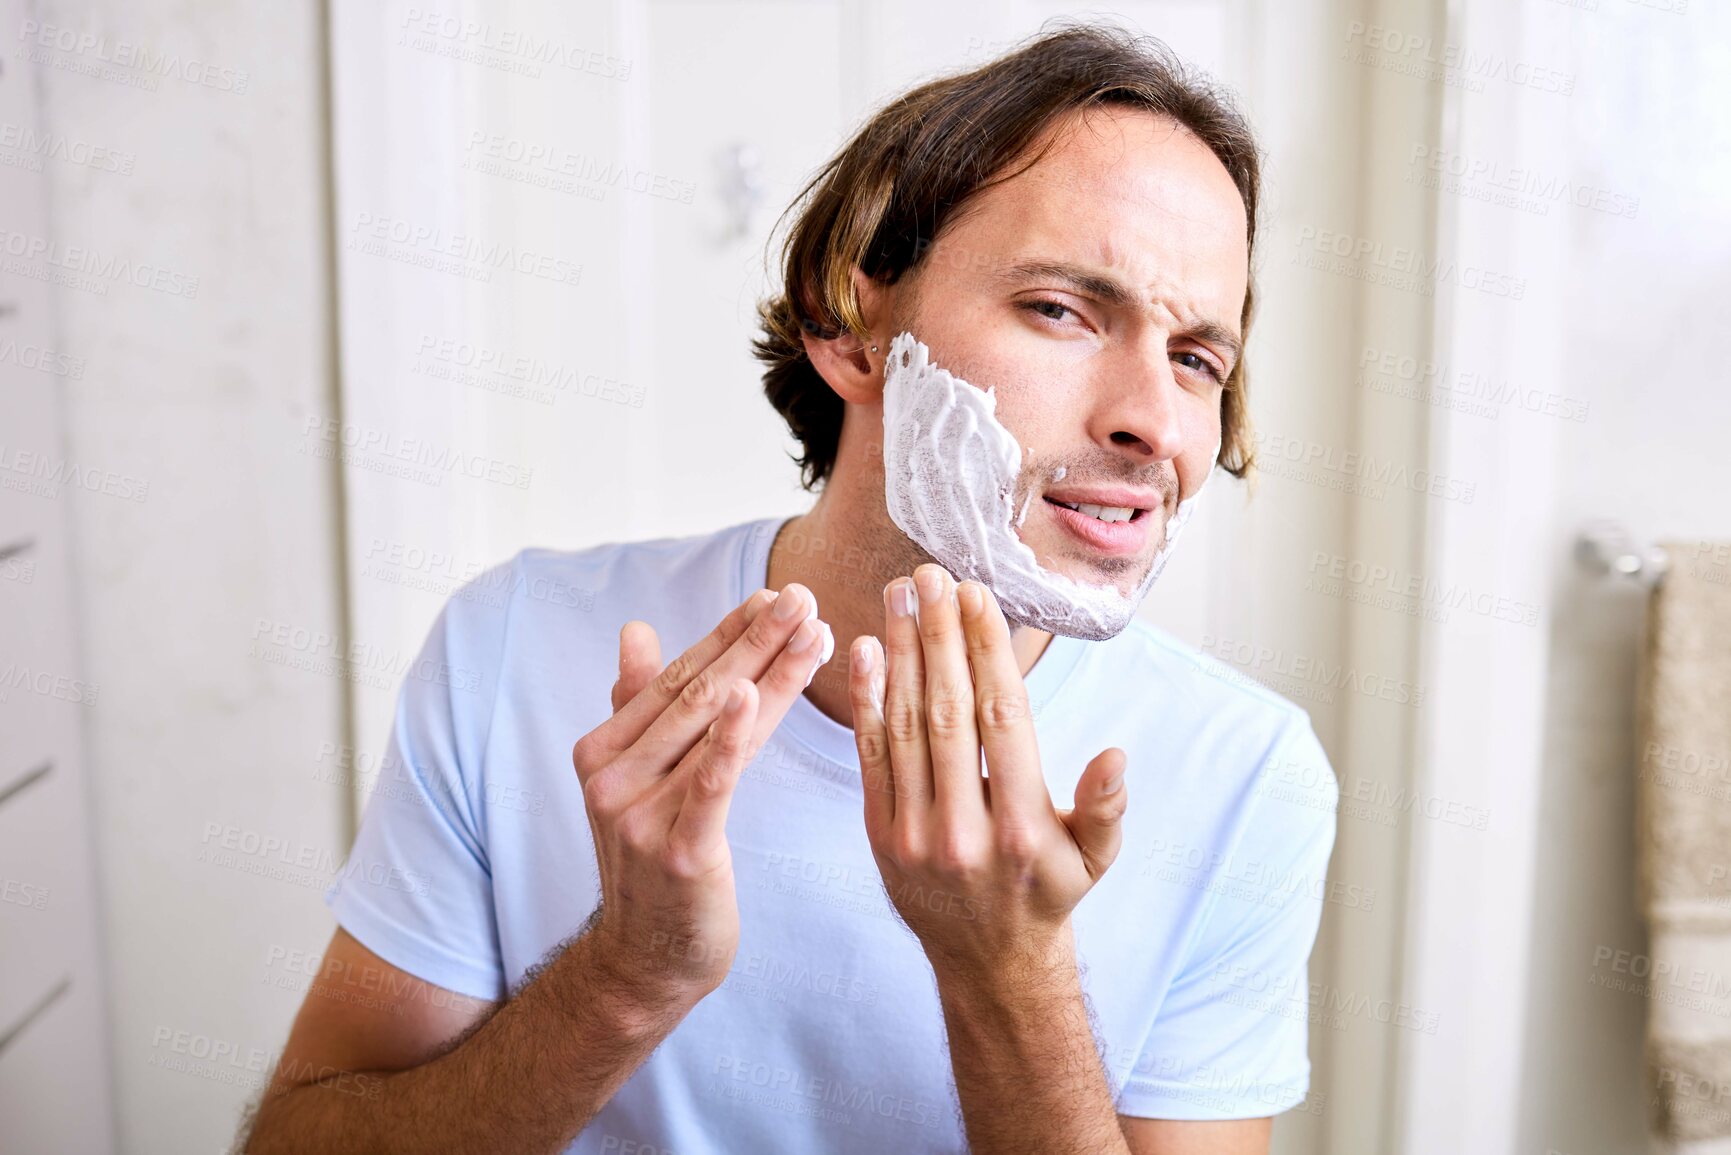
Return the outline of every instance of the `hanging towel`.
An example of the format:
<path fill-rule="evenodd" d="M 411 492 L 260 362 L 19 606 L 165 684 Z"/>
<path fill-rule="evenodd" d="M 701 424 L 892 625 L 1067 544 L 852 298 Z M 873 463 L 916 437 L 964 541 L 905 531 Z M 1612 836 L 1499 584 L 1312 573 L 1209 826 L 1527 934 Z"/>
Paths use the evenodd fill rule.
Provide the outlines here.
<path fill-rule="evenodd" d="M 1641 686 L 1639 779 L 1636 810 L 1639 895 L 1650 931 L 1648 969 L 1647 1088 L 1655 1132 L 1672 1140 L 1693 1141 L 1731 1137 L 1731 543 L 1664 543 L 1670 567 L 1652 597 Z"/>

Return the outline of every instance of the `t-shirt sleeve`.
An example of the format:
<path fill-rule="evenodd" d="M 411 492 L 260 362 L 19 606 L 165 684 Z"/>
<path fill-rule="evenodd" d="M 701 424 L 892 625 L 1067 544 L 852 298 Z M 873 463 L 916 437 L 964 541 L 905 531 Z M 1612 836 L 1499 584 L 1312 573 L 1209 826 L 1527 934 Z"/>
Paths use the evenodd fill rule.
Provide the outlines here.
<path fill-rule="evenodd" d="M 388 743 L 368 777 L 375 782 L 350 855 L 323 897 L 344 929 L 380 958 L 428 983 L 478 999 L 500 1000 L 505 994 L 504 970 L 498 941 L 485 830 L 476 817 L 481 813 L 481 760 L 491 719 L 518 559 L 476 577 L 446 601 L 400 685 Z"/>
<path fill-rule="evenodd" d="M 1334 839 L 1339 785 L 1307 718 L 1298 714 L 1267 754 L 1245 802 L 1246 816 L 1234 845 L 1217 867 L 1194 881 L 1209 890 L 1212 905 L 1186 961 L 1172 983 L 1117 1102 L 1117 1111 L 1130 1116 L 1186 1120 L 1217 1120 L 1271 1116 L 1300 1104 L 1309 1092 L 1308 1024 L 1310 1020 L 1308 964 L 1325 900 L 1333 894 L 1326 876 Z"/>

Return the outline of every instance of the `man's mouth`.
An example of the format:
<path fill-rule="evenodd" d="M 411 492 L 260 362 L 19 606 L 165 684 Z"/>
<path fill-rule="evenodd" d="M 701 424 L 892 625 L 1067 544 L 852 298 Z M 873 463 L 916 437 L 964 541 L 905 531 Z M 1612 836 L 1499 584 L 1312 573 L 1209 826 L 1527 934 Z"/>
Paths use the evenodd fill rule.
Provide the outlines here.
<path fill-rule="evenodd" d="M 1132 557 L 1146 552 L 1159 528 L 1160 519 L 1149 515 L 1164 507 L 1164 495 L 1157 489 L 1124 486 L 1074 485 L 1055 486 L 1042 494 L 1043 500 L 1052 507 L 1052 517 L 1075 543 L 1097 557 Z"/>
<path fill-rule="evenodd" d="M 1080 502 L 1074 503 L 1061 501 L 1048 497 L 1047 501 L 1108 523 L 1137 520 L 1145 515 L 1149 510 L 1139 507 L 1109 506 Z"/>

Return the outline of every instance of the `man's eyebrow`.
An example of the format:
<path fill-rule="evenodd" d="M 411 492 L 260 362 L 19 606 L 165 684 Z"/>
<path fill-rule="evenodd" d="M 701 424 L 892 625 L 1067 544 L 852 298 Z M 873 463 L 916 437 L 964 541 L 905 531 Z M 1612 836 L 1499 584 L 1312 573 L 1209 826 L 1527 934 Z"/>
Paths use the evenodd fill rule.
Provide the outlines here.
<path fill-rule="evenodd" d="M 1141 301 L 1133 290 L 1117 278 L 1069 263 L 1040 260 L 1031 260 L 1012 263 L 998 277 L 1007 284 L 1020 284 L 1035 280 L 1048 279 L 1064 282 L 1077 292 L 1091 297 L 1113 307 L 1130 310 L 1140 307 Z M 1181 330 L 1182 335 L 1221 346 L 1230 352 L 1235 364 L 1242 353 L 1242 340 L 1224 325 L 1211 321 L 1202 321 Z"/>

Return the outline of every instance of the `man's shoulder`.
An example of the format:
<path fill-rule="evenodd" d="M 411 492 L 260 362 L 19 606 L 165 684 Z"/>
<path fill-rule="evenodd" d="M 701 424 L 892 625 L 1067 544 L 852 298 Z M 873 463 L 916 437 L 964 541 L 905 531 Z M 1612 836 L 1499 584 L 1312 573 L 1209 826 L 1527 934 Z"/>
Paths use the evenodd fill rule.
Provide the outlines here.
<path fill-rule="evenodd" d="M 1264 789 L 1277 780 L 1305 794 L 1308 803 L 1330 810 L 1338 784 L 1305 708 L 1232 666 L 1190 646 L 1150 623 L 1135 619 L 1119 636 L 1098 645 L 1089 664 L 1091 681 L 1117 696 L 1134 694 L 1144 740 L 1159 748 L 1176 775 L 1192 779 L 1224 797 L 1240 797 L 1242 792 Z"/>
<path fill-rule="evenodd" d="M 1276 731 L 1309 723 L 1309 715 L 1301 706 L 1249 675 L 1216 658 L 1187 645 L 1163 629 L 1141 619 L 1132 619 L 1130 625 L 1101 649 L 1102 672 L 1109 678 L 1122 679 L 1124 685 L 1145 684 L 1150 677 L 1179 694 L 1194 708 L 1214 717 L 1226 716 Z"/>
<path fill-rule="evenodd" d="M 627 620 L 646 617 L 659 628 L 663 620 L 676 630 L 688 613 L 717 618 L 738 600 L 732 596 L 744 579 L 742 565 L 755 546 L 761 551 L 781 519 L 758 519 L 703 532 L 563 548 L 528 546 L 470 578 L 448 596 L 443 612 L 448 626 L 462 633 L 519 637 L 593 629 L 614 632 Z"/>

